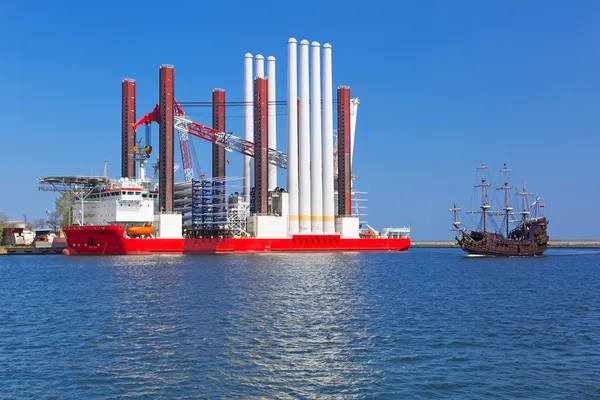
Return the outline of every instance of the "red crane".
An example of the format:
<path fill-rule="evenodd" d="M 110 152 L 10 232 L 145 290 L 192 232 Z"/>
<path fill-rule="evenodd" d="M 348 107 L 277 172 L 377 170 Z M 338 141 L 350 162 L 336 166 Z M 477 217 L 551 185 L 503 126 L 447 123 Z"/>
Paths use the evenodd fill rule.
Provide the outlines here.
<path fill-rule="evenodd" d="M 254 158 L 254 143 L 237 137 L 229 133 L 223 132 L 195 122 L 184 115 L 180 115 L 175 116 L 175 123 L 174 127 L 178 132 L 182 132 L 202 139 L 218 145 L 224 147 L 226 151 L 234 151 Z M 268 162 L 286 170 L 287 166 L 287 154 L 270 148 L 268 150 Z"/>
<path fill-rule="evenodd" d="M 174 102 L 176 109 L 175 122 L 174 127 L 178 133 L 183 161 L 185 182 L 190 182 L 193 178 L 193 168 L 190 154 L 189 135 L 191 135 L 218 145 L 223 147 L 230 152 L 234 151 L 254 158 L 254 143 L 235 136 L 230 133 L 222 132 L 202 124 L 196 123 L 187 117 L 178 103 Z M 282 169 L 287 169 L 287 154 L 270 148 L 268 150 L 268 162 Z M 135 130 L 142 124 L 148 125 L 152 122 L 158 122 L 158 103 L 155 108 L 149 113 L 140 118 L 133 126 Z M 338 156 L 336 151 L 334 151 L 334 165 L 337 166 L 337 160 Z M 334 168 L 334 176 L 337 176 L 337 168 Z"/>
<path fill-rule="evenodd" d="M 184 178 L 186 182 L 191 182 L 194 176 L 192 160 L 190 152 L 189 135 L 185 132 L 178 130 L 178 133 L 183 164 L 184 174 Z M 145 124 L 148 128 L 153 121 L 159 123 L 159 104 L 156 104 L 153 110 L 140 118 L 137 122 L 133 124 L 133 129 L 136 130 L 140 125 Z M 180 116 L 185 115 L 180 105 L 174 100 L 174 106 L 176 110 L 176 114 Z M 147 143 L 147 147 L 151 144 Z"/>

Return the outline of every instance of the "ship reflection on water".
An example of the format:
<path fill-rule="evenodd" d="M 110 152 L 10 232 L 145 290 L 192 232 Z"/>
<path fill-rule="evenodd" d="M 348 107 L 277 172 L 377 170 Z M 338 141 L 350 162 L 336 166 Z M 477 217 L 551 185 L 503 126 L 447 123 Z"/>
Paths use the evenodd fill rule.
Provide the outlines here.
<path fill-rule="evenodd" d="M 348 328 L 365 318 L 359 314 L 365 304 L 364 293 L 356 279 L 361 270 L 357 254 L 310 254 L 259 258 L 260 262 L 251 266 L 253 273 L 249 275 L 250 280 L 240 287 L 240 302 L 227 313 L 228 320 L 243 328 L 241 334 L 228 335 L 222 357 L 225 362 L 254 365 L 252 374 L 243 367 L 235 379 L 243 379 L 248 385 L 259 386 L 266 384 L 273 388 L 284 388 L 289 381 L 301 381 L 309 376 L 313 385 L 328 387 L 339 385 L 347 386 L 357 383 L 365 372 L 363 364 L 355 359 L 352 354 L 357 341 L 364 340 L 367 334 L 362 329 L 350 332 Z M 285 390 L 276 389 L 274 396 L 286 396 Z M 310 395 L 308 391 L 296 393 L 301 396 Z M 244 328 L 250 328 L 251 334 Z"/>
<path fill-rule="evenodd" d="M 196 373 L 194 365 L 203 365 L 213 385 L 230 388 L 226 395 L 233 395 L 240 384 L 249 388 L 270 387 L 274 395 L 286 396 L 285 386 L 292 382 L 310 378 L 312 385 L 327 387 L 339 385 L 351 386 L 376 373 L 355 357 L 357 350 L 367 351 L 370 341 L 365 310 L 365 295 L 360 276 L 364 272 L 359 253 L 312 254 L 257 254 L 249 256 L 163 256 L 109 257 L 104 259 L 111 282 L 111 333 L 107 333 L 108 340 L 101 346 L 116 362 L 97 370 L 99 374 L 115 373 L 132 382 L 164 379 L 165 373 L 170 381 L 187 381 Z M 165 369 L 147 370 L 141 366 L 148 359 L 158 361 Z M 169 366 L 170 359 L 186 359 L 179 371 Z M 308 390 L 297 395 L 310 395 Z"/>
<path fill-rule="evenodd" d="M 417 397 L 480 398 L 496 395 L 507 397 L 546 398 L 595 397 L 599 372 L 597 327 L 599 295 L 595 283 L 600 280 L 596 252 L 565 251 L 578 257 L 558 257 L 559 250 L 549 249 L 550 256 L 533 260 L 522 258 L 490 258 L 476 265 L 456 255 L 456 249 L 415 249 L 404 253 L 364 254 L 270 254 L 209 256 L 41 257 L 1 257 L 0 306 L 3 317 L 0 327 L 0 368 L 4 371 L 0 397 L 113 398 L 140 397 L 158 399 L 185 398 L 413 398 Z M 529 372 L 522 374 L 524 360 Z"/>

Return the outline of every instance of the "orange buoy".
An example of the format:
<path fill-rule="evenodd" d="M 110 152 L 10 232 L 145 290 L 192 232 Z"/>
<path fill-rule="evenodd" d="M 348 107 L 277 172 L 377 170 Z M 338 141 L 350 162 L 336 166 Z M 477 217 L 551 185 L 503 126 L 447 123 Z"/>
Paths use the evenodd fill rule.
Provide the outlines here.
<path fill-rule="evenodd" d="M 66 256 L 70 256 L 70 250 L 68 248 L 64 248 L 61 252 L 62 255 Z"/>
<path fill-rule="evenodd" d="M 136 236 L 145 235 L 149 236 L 149 235 L 153 234 L 153 227 L 150 225 L 146 225 L 144 226 L 132 226 L 128 228 L 127 229 L 127 235 L 130 236 Z"/>

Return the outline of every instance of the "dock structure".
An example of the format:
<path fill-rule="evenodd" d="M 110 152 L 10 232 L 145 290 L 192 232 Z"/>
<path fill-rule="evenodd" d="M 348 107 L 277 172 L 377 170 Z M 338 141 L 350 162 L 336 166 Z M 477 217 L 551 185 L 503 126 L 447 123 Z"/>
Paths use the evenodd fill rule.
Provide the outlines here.
<path fill-rule="evenodd" d="M 581 240 L 558 240 L 550 241 L 548 247 L 551 248 L 571 248 L 575 249 L 582 248 L 600 248 L 600 239 L 585 239 Z M 459 247 L 455 241 L 449 240 L 429 240 L 417 241 L 414 240 L 410 242 L 412 248 L 452 248 Z"/>
<path fill-rule="evenodd" d="M 58 255 L 62 254 L 63 247 L 50 247 L 44 248 L 26 247 L 22 247 L 18 246 L 16 247 L 0 247 L 0 256 L 5 255 L 9 256 L 10 255 Z"/>
<path fill-rule="evenodd" d="M 419 241 L 411 240 L 411 247 L 414 248 L 450 248 L 459 247 L 456 241 L 448 240 L 427 240 Z"/>

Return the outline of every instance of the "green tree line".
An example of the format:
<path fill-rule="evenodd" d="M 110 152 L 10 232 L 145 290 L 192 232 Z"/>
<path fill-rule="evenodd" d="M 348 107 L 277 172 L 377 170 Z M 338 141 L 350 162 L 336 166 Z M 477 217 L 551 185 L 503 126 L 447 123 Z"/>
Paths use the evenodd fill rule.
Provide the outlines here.
<path fill-rule="evenodd" d="M 47 212 L 45 218 L 38 218 L 32 222 L 33 227 L 42 229 L 47 228 L 58 232 L 62 227 L 72 223 L 72 204 L 74 196 L 70 193 L 63 193 L 55 199 L 55 210 L 51 212 Z M 9 220 L 7 213 L 0 212 L 0 237 L 2 236 L 3 228 L 3 223 Z"/>

